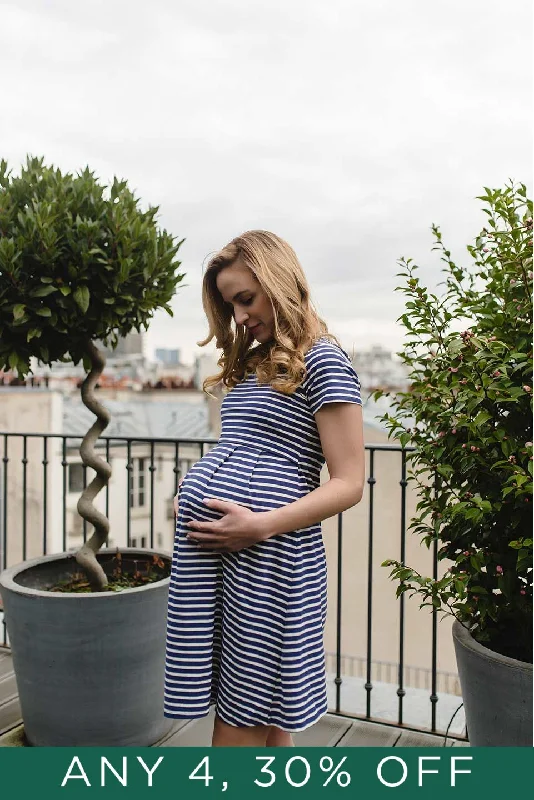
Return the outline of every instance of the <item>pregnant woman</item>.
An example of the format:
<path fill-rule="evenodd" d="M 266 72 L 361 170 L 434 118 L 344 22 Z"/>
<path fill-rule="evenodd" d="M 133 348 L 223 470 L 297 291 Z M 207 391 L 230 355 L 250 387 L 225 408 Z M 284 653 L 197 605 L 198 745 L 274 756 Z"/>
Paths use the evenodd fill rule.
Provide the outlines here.
<path fill-rule="evenodd" d="M 360 502 L 364 483 L 364 452 L 359 381 L 349 359 L 311 304 L 306 278 L 291 246 L 270 232 L 252 230 L 233 240 L 209 262 L 203 281 L 203 303 L 210 331 L 202 346 L 214 339 L 221 351 L 220 373 L 204 381 L 205 391 L 220 382 L 229 389 L 221 406 L 222 432 L 218 444 L 189 470 L 179 489 L 168 611 L 164 714 L 174 718 L 201 718 L 216 704 L 212 746 L 292 746 L 291 733 L 311 726 L 327 711 L 325 660 L 323 637 L 326 614 L 326 562 L 320 522 Z M 320 469 L 326 461 L 330 479 L 320 486 Z"/>

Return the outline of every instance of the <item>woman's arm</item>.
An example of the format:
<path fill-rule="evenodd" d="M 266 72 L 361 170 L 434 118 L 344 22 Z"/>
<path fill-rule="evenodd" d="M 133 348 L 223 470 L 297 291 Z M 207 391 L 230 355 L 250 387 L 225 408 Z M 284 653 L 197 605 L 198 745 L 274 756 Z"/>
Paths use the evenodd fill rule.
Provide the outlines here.
<path fill-rule="evenodd" d="M 207 506 L 224 514 L 221 519 L 210 522 L 191 522 L 187 524 L 191 531 L 190 538 L 204 549 L 227 551 L 238 550 L 276 535 L 308 527 L 349 508 L 361 500 L 365 479 L 365 457 L 361 406 L 351 403 L 337 402 L 325 404 L 315 415 L 316 422 L 330 477 L 328 481 L 305 496 L 280 508 L 264 512 L 255 512 L 234 503 L 213 499 L 205 501 Z"/>
<path fill-rule="evenodd" d="M 327 403 L 315 415 L 316 422 L 330 477 L 328 481 L 305 496 L 285 506 L 263 513 L 265 529 L 267 537 L 308 527 L 349 508 L 358 503 L 362 499 L 365 477 L 365 456 L 363 436 L 362 407 L 358 405 L 347 403 Z"/>

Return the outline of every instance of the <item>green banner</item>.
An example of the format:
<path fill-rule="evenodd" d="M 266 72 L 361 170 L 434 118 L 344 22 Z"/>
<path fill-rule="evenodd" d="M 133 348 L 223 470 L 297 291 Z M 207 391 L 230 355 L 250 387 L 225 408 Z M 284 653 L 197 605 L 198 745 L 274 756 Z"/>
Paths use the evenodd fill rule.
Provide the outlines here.
<path fill-rule="evenodd" d="M 501 800 L 512 792 L 520 797 L 531 796 L 534 752 L 531 748 L 442 748 L 328 748 L 107 748 L 3 748 L 0 752 L 0 778 L 1 796 L 13 800 L 36 798 L 129 798 L 213 798 L 293 798 L 351 798 L 356 796 L 371 800 L 384 797 L 409 798 L 426 797 L 431 793 L 432 800 L 472 796 Z"/>

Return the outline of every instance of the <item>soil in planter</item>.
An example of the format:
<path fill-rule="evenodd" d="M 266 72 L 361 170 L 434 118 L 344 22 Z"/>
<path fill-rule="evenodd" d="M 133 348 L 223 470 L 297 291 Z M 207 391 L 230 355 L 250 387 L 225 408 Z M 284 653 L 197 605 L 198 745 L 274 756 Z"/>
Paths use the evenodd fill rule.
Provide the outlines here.
<path fill-rule="evenodd" d="M 528 663 L 533 663 L 533 645 L 531 616 L 530 614 L 523 620 L 519 619 L 511 620 L 505 630 L 496 631 L 492 631 L 488 640 L 478 640 L 475 631 L 474 638 L 481 644 L 499 654 L 511 658 Z"/>
<path fill-rule="evenodd" d="M 112 558 L 102 565 L 108 577 L 108 585 L 105 590 L 119 592 L 126 589 L 139 587 L 144 585 L 162 580 L 170 575 L 171 567 L 170 562 L 162 559 L 158 556 L 133 558 L 129 555 L 126 566 L 124 567 L 121 552 L 117 552 Z M 80 571 L 74 573 L 67 579 L 62 580 L 47 588 L 46 591 L 69 593 L 91 593 L 92 589 L 85 573 Z"/>

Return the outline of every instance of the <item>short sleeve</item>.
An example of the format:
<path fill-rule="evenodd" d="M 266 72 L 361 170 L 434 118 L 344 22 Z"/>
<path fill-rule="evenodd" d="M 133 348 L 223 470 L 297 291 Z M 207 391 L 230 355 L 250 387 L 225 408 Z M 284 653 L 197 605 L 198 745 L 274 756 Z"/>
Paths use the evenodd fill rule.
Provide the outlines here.
<path fill-rule="evenodd" d="M 333 343 L 322 341 L 313 347 L 306 356 L 307 373 L 303 386 L 313 415 L 326 403 L 347 402 L 362 405 L 360 383 L 357 375 L 347 354 Z"/>

